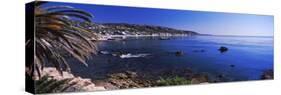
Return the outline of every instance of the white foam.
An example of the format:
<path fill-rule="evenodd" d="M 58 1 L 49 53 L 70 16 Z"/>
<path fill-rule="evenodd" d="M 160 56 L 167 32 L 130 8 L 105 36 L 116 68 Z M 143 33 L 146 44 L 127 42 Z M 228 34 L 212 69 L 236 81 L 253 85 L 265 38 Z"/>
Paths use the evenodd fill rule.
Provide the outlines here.
<path fill-rule="evenodd" d="M 126 58 L 132 58 L 145 57 L 151 54 L 133 54 L 127 53 L 129 54 L 124 54 L 120 55 L 120 58 L 123 58 L 121 59 Z"/>
<path fill-rule="evenodd" d="M 110 54 L 110 52 L 106 51 L 100 51 L 101 54 Z"/>

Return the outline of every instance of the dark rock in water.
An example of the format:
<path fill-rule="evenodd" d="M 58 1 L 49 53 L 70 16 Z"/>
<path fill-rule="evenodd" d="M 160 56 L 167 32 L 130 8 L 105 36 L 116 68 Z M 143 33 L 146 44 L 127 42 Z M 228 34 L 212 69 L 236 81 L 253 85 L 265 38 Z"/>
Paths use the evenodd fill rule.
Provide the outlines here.
<path fill-rule="evenodd" d="M 183 56 L 184 54 L 184 52 L 182 51 L 178 51 L 174 54 L 176 54 L 176 56 Z"/>
<path fill-rule="evenodd" d="M 266 70 L 266 72 L 265 70 L 261 76 L 261 79 L 273 79 L 274 77 L 274 76 L 273 72 L 274 74 L 273 70 Z"/>
<path fill-rule="evenodd" d="M 228 48 L 223 46 L 221 46 L 218 50 L 222 53 L 226 52 L 227 50 L 228 52 Z"/>
<path fill-rule="evenodd" d="M 234 67 L 236 66 L 232 64 L 231 66 L 230 64 L 230 67 Z"/>
<path fill-rule="evenodd" d="M 226 82 L 231 81 L 231 79 L 228 75 L 227 77 L 227 74 L 223 73 L 219 73 L 221 74 L 215 75 L 217 76 L 210 81 L 215 82 L 217 83 L 218 82 Z"/>

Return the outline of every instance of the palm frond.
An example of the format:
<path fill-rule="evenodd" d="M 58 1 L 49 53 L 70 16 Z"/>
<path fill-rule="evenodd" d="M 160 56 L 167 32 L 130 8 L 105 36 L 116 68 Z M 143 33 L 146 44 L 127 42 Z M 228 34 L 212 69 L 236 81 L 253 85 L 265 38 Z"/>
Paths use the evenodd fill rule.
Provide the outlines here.
<path fill-rule="evenodd" d="M 45 1 L 35 1 L 35 6 L 40 6 L 49 2 Z"/>
<path fill-rule="evenodd" d="M 75 83 L 70 84 L 69 82 L 74 79 L 65 79 L 59 80 L 51 79 L 47 76 L 43 76 L 43 77 L 36 81 L 35 82 L 35 91 L 37 94 L 48 93 L 53 93 L 62 92 L 69 88 L 70 87 L 76 84 L 77 83 Z"/>
<path fill-rule="evenodd" d="M 98 37 L 92 32 L 83 27 L 78 26 L 71 22 L 91 22 L 92 16 L 91 14 L 81 10 L 76 9 L 70 6 L 53 6 L 45 8 L 41 7 L 41 5 L 47 2 L 43 2 L 37 1 L 35 8 L 35 31 L 36 29 L 35 36 L 35 48 L 36 50 L 34 58 L 35 61 L 29 67 L 31 71 L 36 71 L 40 77 L 43 68 L 47 63 L 53 65 L 62 75 L 62 71 L 67 70 L 65 71 L 70 71 L 70 67 L 68 62 L 66 60 L 66 55 L 70 55 L 81 63 L 87 66 L 86 60 L 92 55 L 90 54 L 96 53 L 97 48 L 94 42 L 89 39 Z M 33 40 L 31 39 L 26 42 L 26 46 L 34 46 L 29 42 Z"/>
<path fill-rule="evenodd" d="M 50 11 L 62 9 L 73 9 L 73 7 L 69 6 L 53 6 L 45 8 L 44 7 L 45 10 Z"/>
<path fill-rule="evenodd" d="M 80 14 L 90 17 L 92 17 L 92 15 L 86 12 L 80 10 L 74 9 L 69 9 L 67 10 L 61 10 L 53 12 L 48 12 L 51 13 L 60 13 L 64 14 L 69 13 L 79 14 L 82 15 Z"/>

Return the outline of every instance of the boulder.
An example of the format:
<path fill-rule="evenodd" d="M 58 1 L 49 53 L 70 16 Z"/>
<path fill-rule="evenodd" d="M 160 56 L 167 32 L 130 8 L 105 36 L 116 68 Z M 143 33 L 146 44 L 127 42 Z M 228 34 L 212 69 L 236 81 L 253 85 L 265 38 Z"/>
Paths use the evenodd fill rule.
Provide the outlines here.
<path fill-rule="evenodd" d="M 184 54 L 184 52 L 182 51 L 176 51 L 175 54 L 177 56 L 183 56 Z"/>
<path fill-rule="evenodd" d="M 45 75 L 51 78 L 52 79 L 58 80 L 69 79 L 73 79 L 67 83 L 71 85 L 71 86 L 65 90 L 65 92 L 69 92 L 86 91 L 92 91 L 103 90 L 107 90 L 102 86 L 97 86 L 93 83 L 91 79 L 84 78 L 78 77 L 76 77 L 72 74 L 68 72 L 64 72 L 63 70 L 63 75 L 60 74 L 55 68 L 51 67 L 46 67 L 48 68 L 44 68 L 43 73 L 43 75 Z M 75 85 L 72 85 L 73 84 Z"/>
<path fill-rule="evenodd" d="M 117 79 L 125 79 L 129 77 L 124 73 L 117 73 L 116 74 L 108 75 L 112 78 Z"/>
<path fill-rule="evenodd" d="M 222 53 L 226 52 L 227 50 L 228 52 L 228 48 L 223 46 L 221 46 L 218 50 Z"/>
<path fill-rule="evenodd" d="M 111 77 L 108 80 L 108 82 L 112 84 L 114 86 L 118 88 L 135 88 L 146 87 L 150 87 L 153 83 L 149 80 L 145 79 L 137 74 L 138 73 L 130 71 L 126 71 L 122 73 L 117 73 L 109 75 Z"/>
<path fill-rule="evenodd" d="M 274 77 L 273 70 L 268 70 L 264 71 L 262 75 L 261 74 L 261 79 L 273 79 Z"/>
<path fill-rule="evenodd" d="M 129 71 L 124 72 L 126 73 L 126 74 L 129 78 L 133 78 L 137 77 L 137 73 L 135 72 Z"/>
<path fill-rule="evenodd" d="M 192 77 L 191 82 L 191 84 L 195 84 L 208 83 L 208 76 L 205 74 L 196 74 Z"/>

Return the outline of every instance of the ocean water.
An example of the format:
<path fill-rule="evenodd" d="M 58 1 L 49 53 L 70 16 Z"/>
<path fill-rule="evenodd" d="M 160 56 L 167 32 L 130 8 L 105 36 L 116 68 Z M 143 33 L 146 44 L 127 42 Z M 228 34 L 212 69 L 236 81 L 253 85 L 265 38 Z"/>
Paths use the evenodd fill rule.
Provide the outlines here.
<path fill-rule="evenodd" d="M 160 40 L 159 37 L 134 37 L 128 38 L 123 41 L 102 41 L 97 43 L 100 52 L 88 61 L 89 67 L 86 67 L 80 64 L 76 64 L 77 61 L 73 60 L 71 65 L 73 73 L 83 77 L 95 79 L 103 79 L 107 78 L 107 75 L 111 73 L 122 72 L 128 70 L 147 74 L 151 74 L 156 77 L 161 77 L 161 75 L 157 75 L 157 72 L 176 70 L 180 68 L 186 68 L 190 69 L 195 73 L 204 73 L 208 74 L 210 78 L 214 78 L 219 75 L 225 76 L 225 81 L 257 80 L 259 79 L 263 71 L 273 69 L 273 37 L 228 36 L 194 36 L 190 37 L 172 37 L 167 40 Z M 222 53 L 217 50 L 222 46 L 227 47 L 228 51 Z M 183 52 L 183 56 L 176 56 L 177 51 Z"/>

